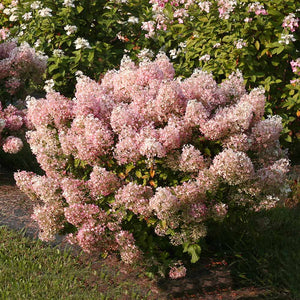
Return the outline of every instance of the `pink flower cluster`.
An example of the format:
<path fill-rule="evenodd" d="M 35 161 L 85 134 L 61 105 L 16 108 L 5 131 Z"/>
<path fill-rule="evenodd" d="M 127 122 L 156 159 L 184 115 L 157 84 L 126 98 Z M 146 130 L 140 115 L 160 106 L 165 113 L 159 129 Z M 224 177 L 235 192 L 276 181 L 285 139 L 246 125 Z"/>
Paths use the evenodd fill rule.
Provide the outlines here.
<path fill-rule="evenodd" d="M 296 30 L 299 26 L 299 18 L 296 18 L 295 14 L 293 13 L 291 13 L 285 17 L 282 24 L 282 27 L 287 29 L 291 31 L 292 32 L 296 31 Z"/>
<path fill-rule="evenodd" d="M 259 2 L 255 2 L 248 5 L 248 10 L 249 12 L 253 12 L 257 15 L 268 15 L 268 12 L 265 10 L 264 5 Z"/>
<path fill-rule="evenodd" d="M 154 21 L 153 20 L 149 21 L 143 23 L 141 28 L 149 33 L 145 35 L 147 38 L 155 36 L 156 30 L 167 30 L 167 27 L 175 22 L 182 24 L 190 15 L 188 9 L 193 5 L 198 4 L 193 0 L 150 0 L 149 3 L 152 4 L 153 17 Z M 168 5 L 172 10 L 172 17 L 166 14 L 164 10 Z"/>
<path fill-rule="evenodd" d="M 174 264 L 171 268 L 169 272 L 169 277 L 172 279 L 176 279 L 181 278 L 186 276 L 186 269 L 181 262 L 177 262 L 179 263 Z"/>
<path fill-rule="evenodd" d="M 0 41 L 4 41 L 5 40 L 9 37 L 10 33 L 9 29 L 5 28 L 1 28 L 0 31 Z"/>
<path fill-rule="evenodd" d="M 0 102 L 0 144 L 4 152 L 14 154 L 20 151 L 23 147 L 23 141 L 18 137 L 14 135 L 24 134 L 24 130 L 26 123 L 25 112 L 14 107 L 16 106 L 10 105 L 3 110 Z"/>
<path fill-rule="evenodd" d="M 21 87 L 23 87 L 27 79 L 28 80 L 39 81 L 46 68 L 47 57 L 37 54 L 34 49 L 27 44 L 23 44 L 18 46 L 16 41 L 6 41 L 0 44 L 0 82 L 5 88 L 8 94 L 15 95 Z"/>
<path fill-rule="evenodd" d="M 174 70 L 166 55 L 160 53 L 154 61 L 143 61 L 138 67 L 127 57 L 123 58 L 120 69 L 108 72 L 99 84 L 84 76 L 78 77 L 75 98 L 70 100 L 54 92 L 48 93 L 46 99 L 29 99 L 27 119 L 34 127 L 28 134 L 28 141 L 39 162 L 46 173 L 45 177 L 36 176 L 31 173 L 22 172 L 15 174 L 18 186 L 33 199 L 41 201 L 35 210 L 34 217 L 39 223 L 43 238 L 50 239 L 66 222 L 75 227 L 75 232 L 69 236 L 70 242 L 79 244 L 85 251 L 118 251 L 125 262 L 130 263 L 139 258 L 141 253 L 136 245 L 134 228 L 123 228 L 133 216 L 153 227 L 157 235 L 169 237 L 171 244 L 196 243 L 206 235 L 206 220 L 213 219 L 220 220 L 226 216 L 230 208 L 229 202 L 233 199 L 236 206 L 251 202 L 254 210 L 263 202 L 286 194 L 285 177 L 288 170 L 288 161 L 280 147 L 278 140 L 282 127 L 280 118 L 275 116 L 263 120 L 265 97 L 262 89 L 255 89 L 247 94 L 241 73 L 234 73 L 221 84 L 216 84 L 212 75 L 196 69 L 191 77 L 181 80 L 174 77 Z M 185 268 L 180 266 L 172 269 L 169 276 L 176 278 L 185 275 Z M 228 187 L 228 193 L 222 200 L 216 196 L 220 186 Z M 272 207 L 264 204 L 260 207 Z"/>
<path fill-rule="evenodd" d="M 218 7 L 219 15 L 221 19 L 228 19 L 230 15 L 231 11 L 232 13 L 237 4 L 237 1 L 235 0 L 218 0 Z"/>
<path fill-rule="evenodd" d="M 295 74 L 300 76 L 300 58 L 298 58 L 294 61 L 293 59 L 290 63 L 292 68 L 292 70 Z"/>

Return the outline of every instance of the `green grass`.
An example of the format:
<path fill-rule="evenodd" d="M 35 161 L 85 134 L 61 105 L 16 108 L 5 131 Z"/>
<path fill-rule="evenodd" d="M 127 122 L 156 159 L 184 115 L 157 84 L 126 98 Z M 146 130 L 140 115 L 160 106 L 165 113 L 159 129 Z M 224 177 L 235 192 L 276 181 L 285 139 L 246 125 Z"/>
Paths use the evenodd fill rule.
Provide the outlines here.
<path fill-rule="evenodd" d="M 105 265 L 99 261 L 95 260 L 87 264 L 82 255 L 76 257 L 72 256 L 70 252 L 62 251 L 57 248 L 53 248 L 39 241 L 34 241 L 24 237 L 23 233 L 18 233 L 11 231 L 4 227 L 0 227 L 0 299 L 101 299 L 150 299 L 150 289 L 144 286 L 133 276 L 124 276 L 116 266 L 112 267 Z"/>

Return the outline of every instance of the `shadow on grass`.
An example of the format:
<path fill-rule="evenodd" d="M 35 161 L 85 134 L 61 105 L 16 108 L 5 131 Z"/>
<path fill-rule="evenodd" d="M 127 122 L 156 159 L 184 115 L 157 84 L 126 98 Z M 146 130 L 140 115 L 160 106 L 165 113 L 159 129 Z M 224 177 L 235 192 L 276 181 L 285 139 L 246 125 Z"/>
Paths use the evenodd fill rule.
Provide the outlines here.
<path fill-rule="evenodd" d="M 240 217 L 236 217 L 234 222 L 227 220 L 221 224 L 215 225 L 209 233 L 208 246 L 212 248 L 229 263 L 234 284 L 238 287 L 247 286 L 251 285 L 264 287 L 273 291 L 274 296 L 267 299 L 300 299 L 300 205 L 294 208 L 278 207 L 269 211 L 254 213 L 247 218 L 247 221 L 242 221 Z"/>

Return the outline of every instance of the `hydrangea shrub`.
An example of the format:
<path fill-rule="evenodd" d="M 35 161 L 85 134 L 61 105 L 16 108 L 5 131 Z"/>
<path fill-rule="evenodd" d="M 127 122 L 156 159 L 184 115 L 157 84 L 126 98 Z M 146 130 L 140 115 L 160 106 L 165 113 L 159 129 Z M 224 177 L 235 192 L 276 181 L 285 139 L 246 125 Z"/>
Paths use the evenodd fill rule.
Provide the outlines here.
<path fill-rule="evenodd" d="M 52 91 L 43 99 L 31 98 L 28 102 L 27 118 L 35 128 L 26 134 L 31 148 L 46 175 L 42 176 L 23 171 L 15 173 L 16 184 L 35 202 L 33 217 L 40 226 L 40 238 L 46 241 L 54 239 L 56 233 L 69 232 L 69 241 L 82 247 L 83 251 L 108 253 L 117 250 L 125 263 L 132 263 L 145 255 L 169 258 L 181 258 L 180 253 L 190 253 L 192 262 L 198 261 L 201 250 L 200 245 L 206 234 L 208 221 L 219 221 L 228 216 L 232 210 L 259 210 L 272 208 L 289 191 L 285 180 L 290 164 L 278 141 L 282 129 L 281 118 L 276 115 L 263 120 L 265 98 L 263 89 L 254 89 L 247 94 L 241 73 L 234 73 L 219 86 L 211 74 L 197 69 L 191 76 L 183 80 L 174 77 L 175 71 L 166 54 L 160 53 L 154 61 L 145 60 L 136 66 L 127 56 L 123 58 L 120 69 L 107 72 L 100 84 L 83 75 L 77 78 L 75 98 L 71 99 Z M 170 276 L 176 278 L 185 275 L 185 267 L 179 262 L 172 265 Z"/>
<path fill-rule="evenodd" d="M 2 43 L 0 38 L 0 99 L 3 106 L 6 106 L 10 104 L 15 104 L 20 99 L 24 100 L 26 92 L 25 92 L 28 87 L 30 82 L 34 82 L 36 83 L 40 81 L 42 76 L 46 69 L 47 57 L 39 54 L 31 47 L 26 43 L 24 43 L 19 46 L 15 40 L 6 39 L 9 35 L 5 29 L 1 29 L 0 34 L 3 30 L 3 37 L 6 33 L 5 40 Z"/>
<path fill-rule="evenodd" d="M 38 82 L 45 71 L 47 61 L 46 57 L 40 55 L 32 48 L 27 44 L 18 45 L 14 40 L 8 40 L 9 32 L 7 29 L 2 28 L 0 31 L 0 144 L 2 149 L 7 153 L 14 154 L 20 151 L 23 147 L 23 143 L 21 138 L 25 136 L 26 125 L 31 126 L 27 123 L 26 116 L 26 110 L 17 108 L 19 106 L 24 108 L 24 93 L 30 82 Z"/>
<path fill-rule="evenodd" d="M 14 105 L 10 105 L 3 110 L 0 102 L 0 144 L 3 151 L 7 153 L 14 154 L 20 151 L 23 146 L 23 142 L 20 136 L 24 135 L 25 130 L 26 126 L 26 116 L 25 118 L 26 113 L 22 110 L 18 110 Z"/>

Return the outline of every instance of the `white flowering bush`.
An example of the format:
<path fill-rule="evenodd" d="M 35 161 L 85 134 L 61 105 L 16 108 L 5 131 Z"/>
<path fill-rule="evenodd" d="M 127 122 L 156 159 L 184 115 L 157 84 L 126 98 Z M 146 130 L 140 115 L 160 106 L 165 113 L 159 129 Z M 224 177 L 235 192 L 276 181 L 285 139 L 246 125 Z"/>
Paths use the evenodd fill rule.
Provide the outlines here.
<path fill-rule="evenodd" d="M 247 94 L 241 73 L 234 73 L 219 86 L 210 74 L 196 69 L 191 76 L 183 80 L 174 77 L 175 71 L 165 54 L 160 53 L 153 62 L 147 59 L 136 65 L 127 57 L 123 58 L 120 69 L 107 72 L 100 84 L 83 75 L 78 75 L 75 98 L 69 99 L 54 91 L 48 93 L 44 99 L 29 98 L 27 118 L 35 128 L 27 133 L 27 138 L 32 150 L 46 175 L 42 176 L 23 171 L 15 173 L 16 182 L 20 189 L 26 193 L 35 204 L 33 218 L 39 223 L 41 239 L 47 241 L 54 239 L 56 233 L 69 233 L 69 241 L 82 247 L 84 251 L 95 253 L 118 252 L 124 262 L 131 263 L 146 256 L 170 263 L 173 259 L 186 259 L 182 253 L 190 253 L 192 263 L 199 259 L 201 244 L 206 235 L 208 222 L 225 219 L 233 210 L 254 211 L 272 208 L 289 191 L 285 180 L 289 165 L 285 152 L 281 150 L 278 139 L 282 128 L 280 117 L 274 116 L 263 120 L 265 98 L 263 89 L 254 89 Z M 172 262 L 169 276 L 176 278 L 185 275 L 185 268 L 181 262 Z"/>
<path fill-rule="evenodd" d="M 49 57 L 47 69 L 47 80 L 54 80 L 56 90 L 58 90 L 69 96 L 74 93 L 75 79 L 74 81 L 76 71 L 80 70 L 92 78 L 98 79 L 104 71 L 115 67 L 119 62 L 123 55 L 124 44 L 116 37 L 124 25 L 116 20 L 116 9 L 107 5 L 107 1 L 99 0 L 86 0 L 82 1 L 74 0 L 36 1 L 34 0 L 22 1 L 15 0 L 9 5 L 3 5 L 2 10 L 0 6 L 0 13 L 7 17 L 10 22 L 12 36 L 17 38 L 21 42 L 25 41 L 37 50 L 43 52 Z"/>

